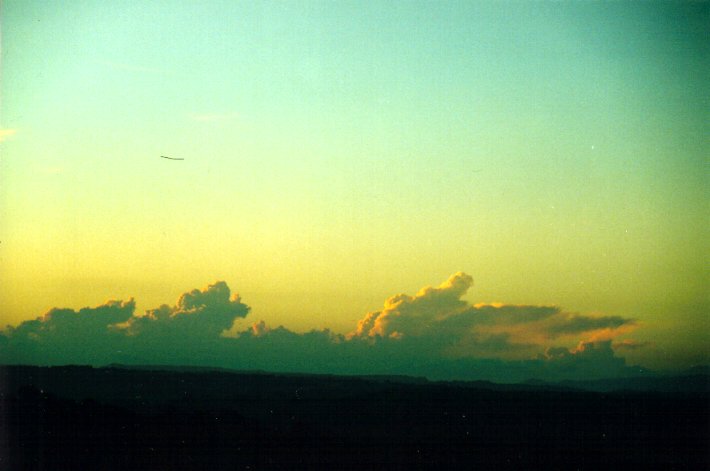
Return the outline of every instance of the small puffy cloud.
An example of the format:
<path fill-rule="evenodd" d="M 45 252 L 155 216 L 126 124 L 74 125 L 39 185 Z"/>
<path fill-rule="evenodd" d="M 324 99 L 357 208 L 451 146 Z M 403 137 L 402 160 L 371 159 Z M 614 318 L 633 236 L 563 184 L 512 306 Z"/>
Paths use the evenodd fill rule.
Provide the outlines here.
<path fill-rule="evenodd" d="M 251 328 L 251 334 L 256 337 L 259 337 L 265 335 L 269 333 L 271 329 L 267 326 L 263 320 L 259 321 L 261 322 L 255 323 L 253 324 Z"/>
<path fill-rule="evenodd" d="M 9 138 L 17 133 L 17 129 L 0 129 L 0 142 L 7 140 Z"/>

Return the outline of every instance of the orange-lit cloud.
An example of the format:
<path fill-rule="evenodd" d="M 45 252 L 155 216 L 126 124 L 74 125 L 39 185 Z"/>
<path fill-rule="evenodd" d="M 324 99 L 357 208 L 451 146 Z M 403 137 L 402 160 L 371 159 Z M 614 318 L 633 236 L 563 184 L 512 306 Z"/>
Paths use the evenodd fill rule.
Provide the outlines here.
<path fill-rule="evenodd" d="M 543 352 L 551 341 L 566 338 L 573 341 L 603 341 L 611 339 L 634 328 L 633 320 L 615 316 L 592 316 L 568 313 L 556 306 L 506 305 L 501 303 L 471 305 L 460 299 L 474 283 L 470 276 L 459 272 L 437 287 L 426 287 L 414 296 L 401 294 L 388 299 L 381 311 L 368 313 L 358 324 L 356 329 L 348 338 L 395 339 L 414 338 L 434 349 L 455 356 L 523 358 L 537 352 Z"/>
<path fill-rule="evenodd" d="M 386 300 L 382 311 L 367 314 L 358 324 L 357 329 L 351 336 L 361 336 L 400 337 L 404 335 L 422 335 L 435 324 L 457 314 L 468 305 L 460 299 L 473 283 L 473 279 L 468 275 L 460 272 L 453 275 L 437 288 L 425 287 L 414 296 L 399 294 Z"/>

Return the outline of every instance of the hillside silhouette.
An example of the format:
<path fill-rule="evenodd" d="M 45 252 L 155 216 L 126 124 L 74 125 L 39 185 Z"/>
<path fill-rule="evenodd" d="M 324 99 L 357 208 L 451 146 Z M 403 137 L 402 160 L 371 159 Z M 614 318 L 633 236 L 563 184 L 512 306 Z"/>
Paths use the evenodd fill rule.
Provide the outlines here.
<path fill-rule="evenodd" d="M 706 391 L 672 392 L 644 391 L 593 392 L 575 389 L 571 385 L 467 383 L 430 382 L 421 378 L 395 377 L 356 377 L 238 372 L 195 368 L 121 367 L 117 365 L 108 368 L 7 366 L 0 370 L 2 441 L 0 469 L 55 470 L 69 469 L 124 470 L 191 469 L 585 469 L 708 469 L 710 465 L 710 402 Z"/>

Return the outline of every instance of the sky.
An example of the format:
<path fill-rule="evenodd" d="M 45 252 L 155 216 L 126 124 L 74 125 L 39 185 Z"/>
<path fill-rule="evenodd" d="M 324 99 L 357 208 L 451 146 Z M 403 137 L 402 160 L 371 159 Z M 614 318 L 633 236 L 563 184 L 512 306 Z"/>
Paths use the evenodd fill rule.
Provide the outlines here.
<path fill-rule="evenodd" d="M 130 303 L 133 318 L 178 298 L 169 315 L 195 310 L 180 305 L 181 294 L 223 281 L 249 308 L 248 320 L 233 316 L 232 335 L 253 326 L 284 326 L 290 336 L 329 331 L 345 342 L 364 337 L 432 339 L 420 328 L 359 330 L 399 292 L 417 300 L 423 286 L 438 289 L 461 273 L 476 280 L 457 292 L 453 310 L 429 322 L 493 306 L 548 308 L 551 324 L 531 326 L 522 321 L 484 330 L 477 322 L 462 322 L 456 335 L 459 357 L 515 358 L 524 343 L 529 359 L 564 346 L 571 355 L 596 341 L 629 363 L 651 368 L 683 368 L 710 361 L 708 301 L 708 141 L 710 8 L 707 3 L 481 2 L 125 2 L 73 1 L 68 3 L 5 0 L 1 7 L 0 155 L 0 323 L 18 327 L 58 307 L 88 313 L 114 299 Z M 511 351 L 483 349 L 482 345 L 494 338 Z M 582 320 L 590 329 L 553 327 Z"/>

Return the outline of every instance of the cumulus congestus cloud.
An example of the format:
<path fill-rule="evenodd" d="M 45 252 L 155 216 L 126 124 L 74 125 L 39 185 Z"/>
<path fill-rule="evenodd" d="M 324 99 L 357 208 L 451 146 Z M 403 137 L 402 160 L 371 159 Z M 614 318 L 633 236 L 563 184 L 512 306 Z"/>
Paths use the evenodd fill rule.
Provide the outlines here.
<path fill-rule="evenodd" d="M 111 301 L 101 306 L 79 310 L 53 309 L 43 316 L 6 329 L 0 335 L 0 362 L 46 364 L 105 364 L 114 362 L 153 364 L 188 364 L 262 370 L 346 374 L 412 374 L 438 379 L 488 379 L 500 381 L 519 381 L 531 378 L 554 379 L 616 375 L 625 372 L 624 359 L 615 355 L 614 345 L 631 345 L 630 340 L 612 343 L 615 338 L 633 328 L 634 321 L 617 316 L 592 316 L 567 312 L 556 306 L 489 304 L 471 304 L 462 299 L 473 285 L 472 277 L 459 271 L 437 287 L 425 287 L 414 295 L 399 294 L 386 300 L 382 309 L 365 315 L 350 334 L 342 335 L 326 329 L 297 334 L 282 326 L 272 328 L 261 321 L 231 337 L 224 335 L 238 319 L 246 317 L 250 309 L 223 281 L 183 294 L 174 306 L 163 305 L 137 316 L 134 301 Z"/>
<path fill-rule="evenodd" d="M 125 329 L 126 333 L 132 335 L 144 335 L 159 336 L 168 334 L 185 338 L 206 338 L 211 339 L 217 337 L 224 331 L 230 329 L 236 319 L 246 317 L 250 308 L 242 302 L 238 294 L 231 296 L 231 290 L 224 281 L 219 281 L 202 290 L 195 289 L 182 295 L 174 308 L 164 304 L 157 309 L 150 310 L 143 316 L 130 318 L 125 324 L 114 326 L 120 329 Z"/>
<path fill-rule="evenodd" d="M 351 336 L 385 337 L 398 338 L 406 335 L 423 336 L 428 334 L 435 325 L 440 326 L 446 318 L 457 315 L 461 310 L 467 308 L 467 303 L 460 299 L 474 283 L 472 277 L 459 271 L 437 288 L 425 287 L 414 296 L 399 294 L 386 300 L 384 308 L 380 311 L 367 314 L 358 324 L 357 329 Z"/>
<path fill-rule="evenodd" d="M 387 300 L 382 310 L 369 313 L 359 322 L 356 329 L 348 338 L 368 338 L 377 340 L 413 338 L 430 349 L 438 349 L 443 354 L 456 357 L 494 357 L 511 358 L 524 357 L 543 352 L 550 341 L 566 337 L 572 338 L 605 339 L 627 330 L 634 325 L 632 320 L 616 316 L 590 316 L 568 313 L 555 306 L 488 304 L 471 305 L 461 299 L 473 285 L 473 278 L 459 271 L 437 287 L 425 287 L 412 297 L 402 293 Z"/>

